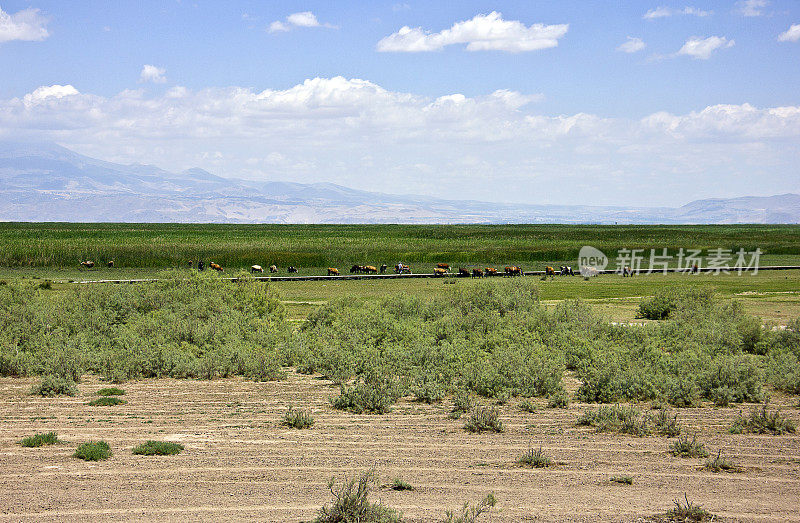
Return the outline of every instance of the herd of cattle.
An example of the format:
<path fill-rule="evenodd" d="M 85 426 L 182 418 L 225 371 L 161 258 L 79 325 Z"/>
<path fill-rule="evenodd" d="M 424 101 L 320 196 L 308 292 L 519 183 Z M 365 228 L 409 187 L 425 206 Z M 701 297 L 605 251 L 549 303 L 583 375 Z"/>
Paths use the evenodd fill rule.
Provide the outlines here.
<path fill-rule="evenodd" d="M 508 276 L 520 276 L 524 274 L 519 266 L 506 266 L 502 273 L 494 267 L 476 268 L 468 269 L 463 267 L 459 267 L 456 274 L 460 277 L 473 277 L 496 276 L 502 274 Z M 350 269 L 350 274 L 385 274 L 389 266 L 385 263 L 378 267 L 367 265 L 353 265 Z M 566 275 L 575 275 L 571 266 L 560 266 L 558 270 L 548 265 L 545 270 L 545 276 Z M 432 275 L 442 277 L 450 274 L 451 266 L 446 263 L 438 263 Z M 392 268 L 396 274 L 412 274 L 411 268 L 407 265 L 399 263 Z M 208 264 L 209 269 L 219 272 L 224 272 L 224 268 L 219 264 L 213 261 Z M 92 260 L 80 261 L 81 268 L 90 269 L 95 268 L 95 264 Z M 340 276 L 341 274 L 338 268 L 330 267 L 326 269 L 328 276 Z M 262 265 L 253 265 L 249 268 L 251 273 L 264 273 Z M 196 266 L 199 271 L 205 270 L 205 264 L 201 259 Z M 268 268 L 270 273 L 279 273 L 277 265 L 272 265 Z M 298 273 L 298 269 L 293 266 L 288 266 L 287 273 Z M 113 260 L 106 263 L 107 267 L 112 269 L 115 265 Z M 188 264 L 189 269 L 194 267 L 194 262 L 190 260 Z"/>

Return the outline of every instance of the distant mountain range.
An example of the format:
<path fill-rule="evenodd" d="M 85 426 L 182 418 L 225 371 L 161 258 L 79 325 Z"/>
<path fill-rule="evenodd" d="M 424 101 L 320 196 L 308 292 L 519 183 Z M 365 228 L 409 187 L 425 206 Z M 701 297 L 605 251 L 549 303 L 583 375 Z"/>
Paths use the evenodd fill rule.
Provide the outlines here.
<path fill-rule="evenodd" d="M 290 223 L 638 223 L 642 224 L 775 223 L 800 223 L 800 195 L 792 194 L 763 197 L 698 200 L 678 208 L 500 204 L 490 202 L 446 200 L 421 196 L 393 195 L 352 189 L 329 183 L 304 184 L 284 182 L 259 182 L 218 177 L 201 169 L 172 173 L 150 165 L 122 165 L 98 160 L 78 154 L 55 144 L 0 142 L 0 221 L 133 222 Z"/>

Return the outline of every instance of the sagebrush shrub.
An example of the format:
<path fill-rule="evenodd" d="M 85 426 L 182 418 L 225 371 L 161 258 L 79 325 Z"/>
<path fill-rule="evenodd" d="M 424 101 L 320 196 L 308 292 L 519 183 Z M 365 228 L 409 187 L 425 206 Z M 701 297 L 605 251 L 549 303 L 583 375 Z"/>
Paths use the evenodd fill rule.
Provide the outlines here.
<path fill-rule="evenodd" d="M 670 451 L 673 455 L 686 458 L 689 457 L 707 457 L 708 453 L 705 449 L 703 444 L 697 441 L 696 435 L 693 435 L 691 440 L 689 440 L 688 436 L 679 436 L 670 446 Z"/>
<path fill-rule="evenodd" d="M 328 487 L 333 497 L 331 503 L 322 507 L 314 520 L 315 523 L 342 523 L 346 522 L 371 523 L 393 523 L 402 521 L 401 515 L 394 510 L 380 503 L 369 502 L 368 496 L 376 484 L 376 478 L 373 471 L 367 471 L 359 476 L 358 479 L 345 479 L 338 485 L 334 478 L 329 481 Z"/>
<path fill-rule="evenodd" d="M 541 446 L 537 449 L 531 448 L 524 452 L 517 460 L 518 463 L 537 468 L 542 468 L 550 466 L 551 460 L 543 451 Z"/>
<path fill-rule="evenodd" d="M 314 425 L 314 419 L 310 410 L 296 410 L 290 407 L 288 411 L 285 414 L 282 423 L 285 426 L 300 429 L 308 428 Z"/>
<path fill-rule="evenodd" d="M 32 388 L 31 394 L 49 397 L 60 396 L 58 395 L 74 396 L 78 394 L 78 390 L 74 381 L 68 378 L 61 377 L 50 375 L 42 376 L 41 382 Z"/>
<path fill-rule="evenodd" d="M 491 432 L 503 432 L 504 428 L 502 422 L 499 418 L 500 411 L 495 407 L 479 405 L 473 408 L 470 416 L 467 420 L 464 426 L 465 430 L 472 433 Z"/>
<path fill-rule="evenodd" d="M 400 393 L 397 383 L 392 379 L 373 377 L 359 382 L 351 386 L 342 386 L 340 395 L 331 400 L 333 407 L 342 410 L 346 410 L 358 414 L 364 413 L 379 414 L 385 414 L 399 397 Z"/>

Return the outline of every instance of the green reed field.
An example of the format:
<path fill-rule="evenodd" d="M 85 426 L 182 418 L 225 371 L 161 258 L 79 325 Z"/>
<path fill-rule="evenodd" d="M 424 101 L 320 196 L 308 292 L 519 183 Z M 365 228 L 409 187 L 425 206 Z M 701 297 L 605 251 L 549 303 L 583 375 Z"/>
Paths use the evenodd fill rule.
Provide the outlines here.
<path fill-rule="evenodd" d="M 391 265 L 401 260 L 421 272 L 442 261 L 455 265 L 496 265 L 517 264 L 528 270 L 559 263 L 576 264 L 579 249 L 584 245 L 591 245 L 604 251 L 612 260 L 619 248 L 668 249 L 674 253 L 680 248 L 721 248 L 751 251 L 759 247 L 763 252 L 762 264 L 800 264 L 800 225 L 635 226 L 565 225 L 262 225 L 2 223 L 0 227 L 0 268 L 77 268 L 80 260 L 92 260 L 99 265 L 113 259 L 117 268 L 158 269 L 185 266 L 188 260 L 212 260 L 233 271 L 256 264 L 266 267 L 273 264 L 283 269 L 290 265 L 305 269 L 307 274 L 317 273 L 327 267 L 346 268 L 353 264 Z"/>

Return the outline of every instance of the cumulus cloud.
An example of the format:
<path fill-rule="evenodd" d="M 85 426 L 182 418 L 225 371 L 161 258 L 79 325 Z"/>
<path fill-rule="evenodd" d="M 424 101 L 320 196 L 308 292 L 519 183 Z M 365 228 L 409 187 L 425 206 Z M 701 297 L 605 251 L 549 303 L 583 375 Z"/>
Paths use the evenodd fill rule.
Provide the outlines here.
<path fill-rule="evenodd" d="M 733 47 L 735 44 L 735 40 L 728 40 L 726 37 L 713 36 L 703 39 L 699 37 L 691 37 L 686 41 L 677 54 L 690 56 L 695 59 L 701 59 L 705 60 L 709 59 L 712 53 L 717 50 Z"/>
<path fill-rule="evenodd" d="M 143 67 L 141 72 L 139 81 L 143 83 L 144 82 L 165 83 L 166 79 L 165 75 L 166 71 L 164 68 L 160 68 L 153 65 L 146 64 Z"/>
<path fill-rule="evenodd" d="M 510 52 L 532 51 L 556 47 L 559 39 L 563 38 L 568 30 L 568 24 L 547 25 L 541 24 L 526 25 L 519 21 L 505 21 L 500 12 L 492 12 L 485 15 L 477 15 L 472 19 L 455 23 L 451 28 L 432 33 L 420 27 L 413 28 L 405 26 L 398 31 L 380 40 L 377 45 L 377 50 L 383 52 L 417 52 L 436 51 L 450 45 L 465 44 L 468 51 L 494 50 Z"/>
<path fill-rule="evenodd" d="M 13 15 L 5 12 L 0 7 L 0 43 L 17 40 L 24 41 L 42 41 L 48 37 L 49 33 L 46 27 L 48 19 L 42 15 L 38 9 L 31 8 L 22 10 Z"/>
<path fill-rule="evenodd" d="M 628 36 L 627 41 L 622 44 L 615 49 L 618 51 L 629 53 L 635 53 L 644 49 L 646 45 L 641 38 L 633 37 Z"/>
<path fill-rule="evenodd" d="M 130 89 L 109 97 L 80 92 L 70 85 L 43 86 L 20 98 L 0 100 L 0 138 L 54 140 L 88 155 L 111 161 L 149 163 L 177 171 L 198 165 L 220 175 L 305 182 L 325 180 L 360 188 L 369 179 L 369 189 L 387 192 L 426 193 L 454 198 L 519 200 L 527 195 L 564 202 L 593 197 L 607 193 L 609 203 L 639 202 L 643 194 L 651 195 L 654 182 L 665 189 L 653 198 L 673 190 L 679 203 L 688 191 L 719 195 L 720 182 L 730 191 L 741 181 L 741 195 L 756 174 L 765 190 L 786 191 L 786 180 L 796 180 L 796 159 L 800 154 L 800 106 L 761 108 L 747 104 L 710 106 L 687 114 L 655 113 L 641 119 L 606 118 L 584 113 L 552 116 L 537 113 L 535 104 L 543 96 L 502 89 L 479 97 L 455 93 L 432 97 L 388 90 L 368 80 L 338 77 L 309 79 L 288 89 L 215 88 L 195 91 L 178 86 L 159 94 Z M 566 183 L 547 183 L 556 177 Z"/>
<path fill-rule="evenodd" d="M 764 15 L 762 9 L 770 4 L 768 0 L 745 0 L 737 3 L 739 13 L 747 17 L 756 17 Z"/>
<path fill-rule="evenodd" d="M 700 17 L 704 17 L 713 14 L 713 11 L 706 11 L 693 7 L 685 7 L 682 9 L 675 9 L 663 6 L 661 6 L 647 11 L 643 16 L 644 19 L 653 20 L 653 19 L 664 18 L 679 15 L 691 15 Z"/>
<path fill-rule="evenodd" d="M 275 21 L 270 24 L 267 29 L 269 33 L 280 32 L 288 32 L 294 27 L 315 27 L 336 28 L 336 26 L 327 23 L 323 24 L 320 23 L 315 15 L 310 11 L 305 11 L 291 14 L 286 17 L 286 22 L 279 21 Z"/>
<path fill-rule="evenodd" d="M 778 36 L 778 40 L 784 42 L 798 42 L 800 39 L 800 24 L 792 24 L 788 30 L 782 33 Z"/>
<path fill-rule="evenodd" d="M 43 102 L 49 98 L 60 99 L 67 96 L 79 94 L 79 91 L 71 85 L 59 85 L 55 84 L 50 86 L 42 86 L 38 88 L 31 93 L 26 94 L 23 98 L 23 102 L 27 108 L 29 107 Z"/>

